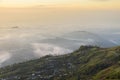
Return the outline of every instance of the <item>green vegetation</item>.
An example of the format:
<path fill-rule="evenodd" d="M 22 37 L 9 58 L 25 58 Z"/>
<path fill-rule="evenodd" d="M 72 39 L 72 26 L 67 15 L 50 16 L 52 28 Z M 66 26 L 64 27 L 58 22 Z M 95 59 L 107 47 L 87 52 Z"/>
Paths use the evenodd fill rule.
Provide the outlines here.
<path fill-rule="evenodd" d="M 101 48 L 94 46 L 81 46 L 80 48 L 72 53 L 64 55 L 58 56 L 49 56 L 49 55 L 36 60 L 33 60 L 22 63 L 11 65 L 0 69 L 0 80 L 120 80 L 120 47 L 106 48 Z"/>

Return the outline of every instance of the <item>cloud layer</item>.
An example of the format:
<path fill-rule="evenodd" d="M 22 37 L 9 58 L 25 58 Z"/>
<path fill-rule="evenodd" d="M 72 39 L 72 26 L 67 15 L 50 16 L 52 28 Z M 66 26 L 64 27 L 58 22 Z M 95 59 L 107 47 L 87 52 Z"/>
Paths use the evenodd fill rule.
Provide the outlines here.
<path fill-rule="evenodd" d="M 3 63 L 11 58 L 11 54 L 5 51 L 0 51 L 0 66 L 2 66 L 2 62 Z"/>
<path fill-rule="evenodd" d="M 52 44 L 42 43 L 32 43 L 33 49 L 34 47 L 34 52 L 36 55 L 37 56 L 42 56 L 40 57 L 47 55 L 61 55 L 66 54 L 72 52 L 72 50 L 67 49 L 59 47 L 60 46 L 56 46 Z"/>

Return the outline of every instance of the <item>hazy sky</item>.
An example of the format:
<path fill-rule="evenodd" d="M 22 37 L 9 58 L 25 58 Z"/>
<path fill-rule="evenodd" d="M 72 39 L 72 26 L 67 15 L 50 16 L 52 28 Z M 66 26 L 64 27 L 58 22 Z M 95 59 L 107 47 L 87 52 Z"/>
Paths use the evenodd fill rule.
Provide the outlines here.
<path fill-rule="evenodd" d="M 43 5 L 50 5 L 65 6 L 76 6 L 79 7 L 77 6 L 82 7 L 84 8 L 85 7 L 90 8 L 88 7 L 95 8 L 100 8 L 98 7 L 105 8 L 120 8 L 120 4 L 119 6 L 120 2 L 120 0 L 0 0 L 0 6 L 5 7 L 27 7 L 25 6 L 29 7 L 27 6 Z"/>
<path fill-rule="evenodd" d="M 119 17 L 120 11 L 120 0 L 0 0 L 0 27 L 9 26 L 17 26 L 15 25 L 22 26 L 34 26 L 39 25 L 37 26 L 44 25 L 52 25 L 57 24 L 68 25 L 100 25 L 120 25 L 120 15 Z M 12 7 L 14 8 L 11 8 Z"/>

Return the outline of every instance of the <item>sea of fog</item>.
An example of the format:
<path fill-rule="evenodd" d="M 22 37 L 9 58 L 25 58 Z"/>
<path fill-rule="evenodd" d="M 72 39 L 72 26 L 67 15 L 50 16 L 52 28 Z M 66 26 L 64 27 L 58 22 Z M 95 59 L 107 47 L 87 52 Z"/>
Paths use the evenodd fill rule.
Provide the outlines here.
<path fill-rule="evenodd" d="M 104 29 L 99 29 L 99 32 L 97 28 L 87 28 L 83 26 L 71 25 L 73 26 L 66 27 L 45 27 L 17 27 L 1 28 L 0 31 L 0 67 L 8 65 L 15 63 L 21 62 L 33 59 L 39 58 L 46 55 L 61 55 L 65 54 L 70 53 L 79 48 L 81 44 L 82 45 L 96 45 L 104 47 L 104 44 L 109 46 L 106 47 L 111 47 L 113 46 L 120 45 L 120 37 L 119 39 L 120 34 L 119 30 L 117 28 L 115 29 L 107 27 L 109 28 Z M 76 27 L 72 27 L 74 26 L 78 26 Z M 83 27 L 85 28 L 82 28 Z"/>

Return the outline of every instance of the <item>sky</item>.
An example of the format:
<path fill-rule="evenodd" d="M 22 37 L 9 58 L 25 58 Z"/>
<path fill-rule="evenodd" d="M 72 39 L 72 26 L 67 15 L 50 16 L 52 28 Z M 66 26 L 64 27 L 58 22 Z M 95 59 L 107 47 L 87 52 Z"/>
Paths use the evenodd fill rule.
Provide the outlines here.
<path fill-rule="evenodd" d="M 3 7 L 28 7 L 40 5 L 52 5 L 56 6 L 54 5 L 59 6 L 70 6 L 75 7 L 78 6 L 76 7 L 89 8 L 112 8 L 110 9 L 115 8 L 116 9 L 120 8 L 120 4 L 119 6 L 120 2 L 120 0 L 0 0 L 0 6 Z"/>
<path fill-rule="evenodd" d="M 69 24 L 70 25 L 102 25 L 120 25 L 120 15 L 119 17 L 120 11 L 120 0 L 0 0 L 0 27 L 18 26 L 32 26 L 49 25 L 55 25 L 56 27 L 56 24 L 64 26 Z"/>

